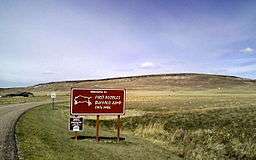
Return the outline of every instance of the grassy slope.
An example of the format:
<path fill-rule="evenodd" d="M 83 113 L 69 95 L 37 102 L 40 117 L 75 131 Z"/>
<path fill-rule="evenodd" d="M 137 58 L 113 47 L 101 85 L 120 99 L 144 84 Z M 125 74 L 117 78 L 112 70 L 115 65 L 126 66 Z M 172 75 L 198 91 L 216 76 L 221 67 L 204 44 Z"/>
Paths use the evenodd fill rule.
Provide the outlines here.
<path fill-rule="evenodd" d="M 71 87 L 106 88 L 124 87 L 128 89 L 127 116 L 122 119 L 128 141 L 120 144 L 106 143 L 95 144 L 94 142 L 87 140 L 75 143 L 69 138 L 71 136 L 66 129 L 67 121 L 68 105 L 63 105 L 61 110 L 52 113 L 47 107 L 43 109 L 38 109 L 25 115 L 18 125 L 18 136 L 21 143 L 21 149 L 27 159 L 33 159 L 34 156 L 41 155 L 50 159 L 54 159 L 54 155 L 60 159 L 64 155 L 70 158 L 78 156 L 100 159 L 112 159 L 111 154 L 115 155 L 121 159 L 134 156 L 140 160 L 142 155 L 150 159 L 149 151 L 155 150 L 155 154 L 152 158 L 158 157 L 165 159 L 172 153 L 184 158 L 191 159 L 256 159 L 256 143 L 255 138 L 256 118 L 256 86 L 255 81 L 240 79 L 241 78 L 210 75 L 187 74 L 183 75 L 167 75 L 138 77 L 93 81 L 69 82 L 53 83 L 27 88 L 29 90 L 35 91 L 43 94 L 47 91 L 56 90 L 64 93 Z M 101 122 L 104 127 L 113 129 L 113 120 L 106 119 Z M 77 147 L 79 151 L 72 150 L 69 154 L 65 146 Z M 98 150 L 100 154 L 96 155 L 91 152 L 89 154 L 83 153 L 86 149 L 94 151 Z M 89 127 L 85 134 L 94 135 L 94 129 Z M 116 151 L 119 147 L 126 151 L 127 154 L 122 154 Z M 86 123 L 91 126 L 95 125 L 95 121 L 90 119 Z M 31 130 L 33 134 L 27 134 L 27 130 Z M 60 132 L 64 136 L 55 136 Z M 109 135 L 110 131 L 103 134 Z M 59 155 L 60 150 L 64 151 Z M 47 112 L 51 112 L 49 117 Z M 35 142 L 35 146 L 30 144 Z M 47 128 L 42 131 L 41 128 Z"/>
<path fill-rule="evenodd" d="M 238 77 L 225 76 L 202 74 L 164 74 L 160 75 L 152 75 L 129 77 L 98 80 L 71 81 L 57 82 L 46 83 L 24 88 L 19 88 L 1 89 L 0 94 L 3 94 L 12 92 L 23 91 L 27 91 L 41 93 L 52 91 L 54 90 L 64 92 L 69 92 L 71 87 L 97 88 L 125 88 L 131 90 L 168 90 L 172 91 L 187 90 L 193 90 L 218 89 L 231 89 L 236 87 L 245 89 L 250 88 L 256 88 L 255 84 L 256 84 L 255 80 L 242 79 Z"/>
<path fill-rule="evenodd" d="M 141 138 L 128 135 L 126 141 L 118 143 L 111 141 L 103 141 L 97 144 L 94 140 L 82 140 L 77 142 L 71 139 L 72 134 L 67 131 L 68 116 L 67 106 L 59 105 L 57 110 L 52 111 L 50 106 L 46 105 L 35 109 L 24 116 L 18 123 L 17 135 L 20 142 L 20 146 L 24 159 L 34 159 L 38 160 L 40 159 L 44 160 L 49 159 L 53 160 L 66 159 L 68 160 L 73 159 L 144 159 L 178 159 L 178 157 L 171 154 L 167 150 Z M 95 135 L 95 129 L 90 127 L 86 126 L 86 130 L 84 135 L 93 136 Z M 113 132 L 101 130 L 101 136 L 113 136 Z"/>
<path fill-rule="evenodd" d="M 146 146 L 154 146 L 156 155 L 165 158 L 172 153 L 182 157 L 194 159 L 228 159 L 232 158 L 237 159 L 256 159 L 256 144 L 255 138 L 256 129 L 256 101 L 255 103 L 256 94 L 252 91 L 249 93 L 243 90 L 238 90 L 230 92 L 221 92 L 214 90 L 206 91 L 183 91 L 172 93 L 168 91 L 132 91 L 128 92 L 127 107 L 127 115 L 122 118 L 123 124 L 128 140 L 125 144 L 118 144 L 117 146 L 124 145 L 128 155 L 120 155 L 122 159 L 134 152 L 139 154 L 134 155 L 137 159 L 141 159 L 140 155 L 144 156 L 145 151 L 150 149 Z M 53 152 L 56 146 L 60 146 L 59 150 L 65 150 L 61 144 L 68 144 L 64 146 L 73 146 L 73 141 L 69 139 L 70 135 L 66 128 L 68 116 L 68 103 L 61 105 L 61 109 L 53 112 L 47 108 L 38 109 L 25 115 L 18 125 L 18 136 L 20 139 L 24 156 L 28 156 L 28 159 L 41 153 L 32 149 L 31 143 L 38 143 L 37 147 L 42 149 L 36 149 L 40 151 L 44 150 L 46 155 L 48 154 L 53 155 L 58 153 Z M 86 148 L 87 144 L 93 146 L 90 150 L 101 150 L 97 147 L 106 147 L 110 145 L 114 150 L 116 146 L 111 146 L 109 143 L 102 143 L 98 145 L 88 140 L 80 143 L 77 147 Z M 86 134 L 90 135 L 94 135 L 94 129 L 90 128 L 96 124 L 94 119 L 86 120 L 87 128 Z M 106 129 L 113 130 L 113 120 L 106 119 L 101 122 L 102 126 Z M 59 144 L 49 142 L 57 136 Z M 63 135 L 59 138 L 56 132 L 51 130 L 55 129 Z M 135 144 L 140 148 L 135 149 L 128 144 Z M 115 133 L 104 132 L 104 135 L 112 135 Z M 32 134 L 27 134 L 26 130 L 32 130 Z M 107 150 L 107 152 L 115 155 L 115 152 Z M 79 152 L 79 156 L 83 155 L 85 153 Z M 106 155 L 103 151 L 99 155 Z M 44 137 L 52 137 L 50 140 Z M 41 128 L 46 128 L 46 130 L 41 130 Z M 43 149 L 44 148 L 50 148 L 50 150 Z M 104 157 L 98 157 L 100 160 Z"/>
<path fill-rule="evenodd" d="M 33 97 L 4 97 L 0 98 L 0 106 L 11 104 L 23 103 L 32 102 L 48 101 L 51 102 L 51 100 L 50 96 L 42 95 L 37 95 Z M 69 100 L 69 96 L 67 95 L 58 95 L 57 99 L 55 99 L 61 101 L 65 100 L 63 101 L 67 101 Z"/>
<path fill-rule="evenodd" d="M 243 79 L 238 77 L 225 76 L 202 74 L 163 74 L 159 75 L 152 75 L 129 77 L 117 78 L 98 80 L 71 81 L 57 82 L 46 83 L 28 87 L 18 88 L 0 89 L 0 95 L 4 95 L 8 93 L 14 93 L 26 91 L 34 93 L 35 97 L 33 98 L 16 97 L 12 98 L 0 98 L 0 105 L 6 104 L 17 103 L 22 103 L 34 101 L 42 101 L 48 99 L 50 91 L 56 91 L 59 98 L 60 99 L 68 99 L 69 92 L 71 87 L 96 88 L 125 88 L 129 91 L 136 91 L 135 94 L 138 92 L 151 91 L 165 91 L 164 95 L 165 94 L 169 94 L 171 95 L 177 92 L 180 94 L 183 92 L 186 94 L 193 94 L 197 93 L 201 94 L 208 93 L 206 94 L 213 93 L 213 94 L 220 93 L 224 94 L 235 93 L 240 93 L 248 94 L 255 93 L 256 87 L 256 80 Z M 187 91 L 191 91 L 190 93 Z"/>

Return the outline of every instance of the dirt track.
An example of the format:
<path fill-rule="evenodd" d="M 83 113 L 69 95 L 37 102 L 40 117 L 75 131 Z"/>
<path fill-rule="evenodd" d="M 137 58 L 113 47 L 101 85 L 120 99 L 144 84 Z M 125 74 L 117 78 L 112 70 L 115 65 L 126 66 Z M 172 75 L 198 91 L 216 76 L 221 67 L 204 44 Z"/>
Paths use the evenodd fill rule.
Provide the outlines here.
<path fill-rule="evenodd" d="M 31 102 L 33 103 L 16 104 L 5 106 L 0 106 L 0 160 L 10 160 L 17 159 L 17 150 L 15 142 L 15 136 L 14 134 L 15 124 L 21 114 L 25 112 L 25 111 L 29 109 L 45 103 L 47 102 Z"/>

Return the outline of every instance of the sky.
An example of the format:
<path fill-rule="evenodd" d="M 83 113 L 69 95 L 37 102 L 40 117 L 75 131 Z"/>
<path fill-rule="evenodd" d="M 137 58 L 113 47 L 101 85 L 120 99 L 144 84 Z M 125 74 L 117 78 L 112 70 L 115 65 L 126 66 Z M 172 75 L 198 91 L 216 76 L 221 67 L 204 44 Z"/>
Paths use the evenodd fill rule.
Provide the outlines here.
<path fill-rule="evenodd" d="M 31 0 L 0 0 L 0 87 L 8 87 L 27 86 L 45 82 L 69 80 L 96 79 L 125 76 L 167 73 L 202 73 L 232 75 L 247 78 L 256 79 L 256 0 L 231 1 L 225 0 L 203 1 L 189 0 L 158 0 L 131 0 L 127 1 L 113 0 L 87 0 L 68 1 L 64 0 L 43 0 L 39 1 Z"/>

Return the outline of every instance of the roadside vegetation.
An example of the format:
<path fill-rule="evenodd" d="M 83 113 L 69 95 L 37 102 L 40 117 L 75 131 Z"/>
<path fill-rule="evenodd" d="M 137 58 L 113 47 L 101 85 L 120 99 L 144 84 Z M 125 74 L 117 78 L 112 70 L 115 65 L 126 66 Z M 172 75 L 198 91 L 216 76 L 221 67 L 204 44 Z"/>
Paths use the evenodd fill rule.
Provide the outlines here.
<path fill-rule="evenodd" d="M 33 102 L 38 102 L 47 101 L 51 102 L 51 99 L 49 95 L 46 94 L 48 93 L 36 93 L 38 92 L 34 93 L 34 96 L 25 97 L 21 96 L 5 97 L 0 97 L 0 106 L 12 104 L 24 103 Z M 69 99 L 69 95 L 61 93 L 57 95 L 57 99 L 55 100 L 64 101 L 68 101 Z"/>
<path fill-rule="evenodd" d="M 178 90 L 174 91 L 170 90 L 132 90 L 128 90 L 127 105 L 127 113 L 122 119 L 122 135 L 126 137 L 126 140 L 119 143 L 111 140 L 104 140 L 97 144 L 93 139 L 85 139 L 77 141 L 70 138 L 74 135 L 67 130 L 69 114 L 69 103 L 58 103 L 57 110 L 51 110 L 51 105 L 45 105 L 34 109 L 23 116 L 18 123 L 16 132 L 19 143 L 20 154 L 23 159 L 120 159 L 199 159 L 256 159 L 256 93 L 253 88 L 244 89 L 244 87 L 226 89 L 190 90 Z M 101 136 L 115 136 L 115 117 L 101 117 Z M 91 136 L 95 136 L 95 117 L 85 117 L 85 131 L 80 135 Z"/>
<path fill-rule="evenodd" d="M 65 160 L 78 159 L 91 159 L 95 160 L 100 159 L 112 159 L 116 160 L 125 159 L 144 159 L 146 158 L 151 160 L 160 159 L 181 159 L 177 156 L 168 152 L 168 150 L 140 137 L 133 136 L 132 134 L 126 134 L 126 140 L 118 143 L 113 140 L 103 140 L 98 143 L 95 142 L 95 138 L 84 139 L 77 141 L 71 138 L 75 134 L 68 131 L 68 104 L 59 103 L 56 107 L 59 109 L 53 111 L 50 105 L 44 105 L 34 109 L 23 116 L 17 124 L 16 134 L 18 138 L 18 145 L 20 150 L 19 155 L 19 159 L 32 160 L 57 160 L 61 159 Z M 87 125 L 86 124 L 84 132 L 80 135 L 87 136 L 95 136 L 95 128 Z M 111 131 L 105 127 L 100 130 L 100 136 L 105 136 L 112 137 L 116 134 L 113 129 Z"/>

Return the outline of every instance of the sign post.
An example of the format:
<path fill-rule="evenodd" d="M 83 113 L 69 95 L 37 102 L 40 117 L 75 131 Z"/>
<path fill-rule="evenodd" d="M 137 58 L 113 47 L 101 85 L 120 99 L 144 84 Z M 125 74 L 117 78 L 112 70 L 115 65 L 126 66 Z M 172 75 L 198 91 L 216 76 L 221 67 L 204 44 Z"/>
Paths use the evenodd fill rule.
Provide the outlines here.
<path fill-rule="evenodd" d="M 121 125 L 120 120 L 120 115 L 118 115 L 117 122 L 117 140 L 119 143 L 120 139 L 120 129 Z"/>
<path fill-rule="evenodd" d="M 71 99 L 70 114 L 73 115 L 81 116 L 88 115 L 96 115 L 96 141 L 99 142 L 99 132 L 100 124 L 99 119 L 100 115 L 109 116 L 118 116 L 117 119 L 117 141 L 120 141 L 120 116 L 125 114 L 125 92 L 126 94 L 125 89 L 92 89 L 76 88 L 72 88 L 71 91 Z"/>
<path fill-rule="evenodd" d="M 79 135 L 79 131 L 82 131 L 83 129 L 83 118 L 81 117 L 76 116 L 74 117 L 70 117 L 69 126 L 69 130 L 75 132 L 75 139 L 77 140 Z"/>
<path fill-rule="evenodd" d="M 99 126 L 100 128 L 99 123 L 100 123 L 99 120 L 99 115 L 97 115 L 96 124 L 96 141 L 99 142 Z"/>
<path fill-rule="evenodd" d="M 75 139 L 77 142 L 79 134 L 77 133 L 79 132 L 75 131 Z"/>
<path fill-rule="evenodd" d="M 54 106 L 54 102 L 56 98 L 56 93 L 55 92 L 51 92 L 50 96 L 51 94 L 52 104 L 52 109 L 54 110 L 55 109 Z"/>

